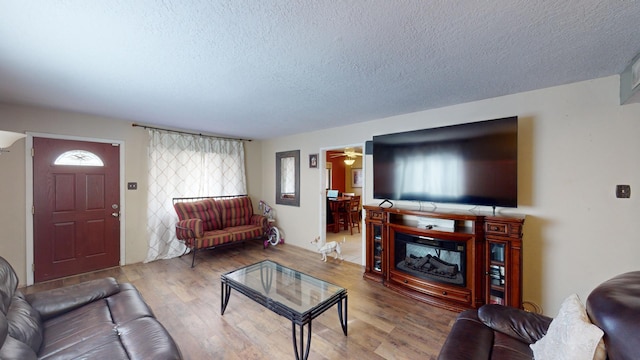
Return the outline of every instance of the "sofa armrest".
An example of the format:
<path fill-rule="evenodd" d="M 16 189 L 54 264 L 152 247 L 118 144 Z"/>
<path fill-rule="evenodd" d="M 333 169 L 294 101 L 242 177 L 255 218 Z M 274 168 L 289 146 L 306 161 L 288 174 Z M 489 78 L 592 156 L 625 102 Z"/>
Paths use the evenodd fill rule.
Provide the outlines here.
<path fill-rule="evenodd" d="M 193 239 L 198 238 L 202 238 L 204 235 L 203 221 L 200 219 L 188 219 L 179 221 L 176 225 L 176 235 L 178 239 L 183 240 Z"/>
<path fill-rule="evenodd" d="M 266 216 L 261 215 L 257 214 L 253 214 L 250 220 L 251 224 L 253 225 L 257 225 L 264 229 L 265 233 L 268 228 L 268 220 Z"/>
<path fill-rule="evenodd" d="M 528 344 L 533 344 L 545 335 L 552 320 L 552 318 L 542 315 L 525 311 L 517 308 L 493 304 L 489 304 L 481 307 L 478 311 L 478 317 L 485 325 L 495 330 L 510 336 Z"/>
<path fill-rule="evenodd" d="M 26 299 L 36 311 L 37 309 L 43 321 L 61 314 L 75 309 L 92 302 L 112 295 L 120 291 L 117 281 L 111 277 L 89 281 L 56 289 L 47 290 L 27 295 Z"/>
<path fill-rule="evenodd" d="M 444 343 L 438 356 L 438 360 L 470 360 L 481 359 L 485 360 L 490 358 L 494 337 L 494 331 L 482 323 L 478 318 L 476 310 L 466 310 L 459 314 Z"/>

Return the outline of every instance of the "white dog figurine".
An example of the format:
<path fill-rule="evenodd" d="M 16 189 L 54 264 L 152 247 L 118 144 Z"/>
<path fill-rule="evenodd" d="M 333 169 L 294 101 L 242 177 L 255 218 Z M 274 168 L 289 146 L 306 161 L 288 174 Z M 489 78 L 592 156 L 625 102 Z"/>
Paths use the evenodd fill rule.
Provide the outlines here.
<path fill-rule="evenodd" d="M 333 241 L 326 243 L 323 240 L 322 242 L 320 237 L 318 237 L 310 242 L 316 244 L 318 250 L 322 255 L 322 259 L 325 263 L 327 260 L 327 254 L 335 251 L 335 255 L 334 258 L 340 258 L 340 260 L 344 260 L 341 254 L 341 248 L 339 242 Z M 343 237 L 343 243 L 347 240 Z"/>

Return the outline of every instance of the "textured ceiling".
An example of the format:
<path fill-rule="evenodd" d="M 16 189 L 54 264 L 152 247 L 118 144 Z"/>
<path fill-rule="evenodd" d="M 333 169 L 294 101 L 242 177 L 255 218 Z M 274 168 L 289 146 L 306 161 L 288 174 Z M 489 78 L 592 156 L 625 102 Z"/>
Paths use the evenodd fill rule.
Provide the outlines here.
<path fill-rule="evenodd" d="M 303 132 L 617 74 L 621 73 L 640 49 L 640 2 L 627 0 L 573 0 L 553 1 L 503 0 L 450 1 L 442 0 L 354 0 L 350 1 L 318 0 L 293 1 L 253 0 L 166 0 L 162 1 L 96 0 L 0 0 L 0 102 L 34 105 L 130 120 L 134 122 L 257 139 Z"/>

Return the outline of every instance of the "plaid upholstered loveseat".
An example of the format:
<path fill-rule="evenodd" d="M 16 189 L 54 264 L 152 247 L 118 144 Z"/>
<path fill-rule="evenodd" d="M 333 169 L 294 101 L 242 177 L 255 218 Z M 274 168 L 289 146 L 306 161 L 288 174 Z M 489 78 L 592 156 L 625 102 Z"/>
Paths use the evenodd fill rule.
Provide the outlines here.
<path fill-rule="evenodd" d="M 268 222 L 265 216 L 254 214 L 251 199 L 247 196 L 239 196 L 237 197 L 180 198 L 173 198 L 174 208 L 178 216 L 178 221 L 176 225 L 176 234 L 178 239 L 183 240 L 193 253 L 192 268 L 195 262 L 195 254 L 197 250 L 213 248 L 252 239 L 263 237 L 268 227 Z"/>

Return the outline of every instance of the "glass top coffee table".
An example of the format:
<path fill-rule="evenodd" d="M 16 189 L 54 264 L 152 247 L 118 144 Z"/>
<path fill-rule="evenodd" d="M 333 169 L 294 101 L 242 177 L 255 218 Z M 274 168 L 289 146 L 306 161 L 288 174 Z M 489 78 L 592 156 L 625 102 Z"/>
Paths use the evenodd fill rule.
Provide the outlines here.
<path fill-rule="evenodd" d="M 271 261 L 266 260 L 221 275 L 221 314 L 223 315 L 229 301 L 232 288 L 281 316 L 292 321 L 292 338 L 294 351 L 297 359 L 307 359 L 310 350 L 312 320 L 337 303 L 340 323 L 345 336 L 347 335 L 347 290 L 343 288 Z M 297 330 L 299 330 L 300 337 L 298 347 Z M 305 326 L 307 328 L 305 341 Z"/>

